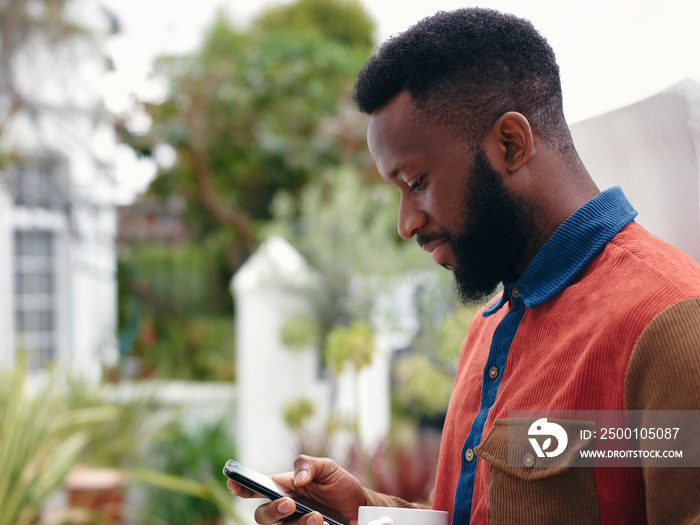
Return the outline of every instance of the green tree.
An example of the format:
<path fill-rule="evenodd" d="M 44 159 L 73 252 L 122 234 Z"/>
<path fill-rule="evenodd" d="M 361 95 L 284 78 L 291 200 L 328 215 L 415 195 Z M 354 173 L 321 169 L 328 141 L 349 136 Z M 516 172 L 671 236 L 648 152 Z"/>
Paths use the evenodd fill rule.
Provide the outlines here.
<path fill-rule="evenodd" d="M 201 285 L 203 275 L 226 291 L 229 278 L 257 245 L 261 228 L 271 217 L 270 203 L 281 189 L 295 200 L 303 187 L 329 167 L 350 164 L 367 173 L 372 168 L 364 141 L 365 119 L 351 108 L 349 96 L 356 71 L 371 50 L 373 23 L 355 0 L 301 0 L 265 11 L 247 27 L 239 30 L 223 13 L 210 26 L 199 49 L 190 55 L 161 57 L 154 66 L 154 75 L 167 85 L 165 98 L 141 103 L 153 124 L 143 136 L 130 133 L 127 126 L 119 126 L 125 141 L 142 154 L 157 157 L 158 148 L 169 148 L 175 152 L 175 162 L 160 168 L 148 191 L 151 198 L 184 197 L 186 204 L 185 220 L 192 239 L 190 246 L 158 250 L 152 246 L 130 246 L 122 259 L 122 268 L 130 271 L 120 274 L 120 326 L 126 351 L 139 351 L 145 361 L 156 362 L 168 355 L 191 357 L 176 360 L 204 370 L 207 365 L 196 360 L 201 342 L 199 326 L 189 327 L 191 319 L 199 313 L 209 316 L 230 316 L 232 305 Z M 197 275 L 194 282 L 177 278 L 164 261 L 151 264 L 148 259 L 160 255 L 179 255 L 178 275 Z M 195 251 L 203 253 L 204 259 L 194 257 L 188 274 L 187 263 Z"/>
<path fill-rule="evenodd" d="M 297 2 L 274 7 L 261 14 L 257 21 L 256 26 L 269 30 L 286 30 L 290 28 L 306 30 L 315 30 L 328 40 L 353 47 L 370 49 L 373 45 L 374 24 L 367 15 L 359 2 L 352 0 L 298 0 Z"/>
<path fill-rule="evenodd" d="M 357 3 L 346 0 L 301 0 L 297 3 L 267 10 L 246 29 L 240 30 L 221 14 L 207 32 L 201 48 L 191 56 L 160 57 L 153 72 L 167 84 L 167 94 L 163 101 L 143 103 L 153 122 L 151 131 L 143 136 L 126 135 L 128 141 L 143 154 L 151 154 L 157 146 L 167 145 L 177 153 L 175 163 L 159 171 L 148 191 L 157 195 L 180 194 L 188 200 L 188 224 L 199 239 L 219 232 L 232 271 L 255 248 L 258 239 L 256 223 L 270 218 L 270 203 L 279 189 L 295 194 L 326 167 L 339 165 L 349 158 L 348 148 L 354 141 L 356 150 L 364 150 L 362 125 L 349 126 L 340 120 L 349 98 L 355 73 L 370 51 L 373 24 Z"/>

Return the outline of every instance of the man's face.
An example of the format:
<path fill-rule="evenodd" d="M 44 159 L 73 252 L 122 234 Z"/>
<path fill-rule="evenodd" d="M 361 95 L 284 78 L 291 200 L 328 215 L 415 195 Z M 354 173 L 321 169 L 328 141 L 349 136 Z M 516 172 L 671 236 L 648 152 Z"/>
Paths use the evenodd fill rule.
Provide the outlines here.
<path fill-rule="evenodd" d="M 368 133 L 369 148 L 383 178 L 398 189 L 401 195 L 398 223 L 399 234 L 407 239 L 415 235 L 419 244 L 431 254 L 437 263 L 454 270 L 457 291 L 464 302 L 480 300 L 492 293 L 501 280 L 515 278 L 514 269 L 534 228 L 534 219 L 525 202 L 512 194 L 503 183 L 501 175 L 492 165 L 481 147 L 469 148 L 444 126 L 430 122 L 417 123 L 413 104 L 407 92 L 403 91 L 380 110 L 371 115 Z"/>

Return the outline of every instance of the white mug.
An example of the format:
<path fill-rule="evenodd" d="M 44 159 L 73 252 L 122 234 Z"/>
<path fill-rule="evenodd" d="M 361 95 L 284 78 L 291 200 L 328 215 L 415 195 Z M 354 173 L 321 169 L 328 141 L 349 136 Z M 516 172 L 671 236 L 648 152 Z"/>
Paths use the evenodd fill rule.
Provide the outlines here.
<path fill-rule="evenodd" d="M 390 507 L 383 507 L 359 506 L 358 525 L 448 525 L 448 513 L 445 511 L 440 511 L 425 509 L 421 509 Z"/>

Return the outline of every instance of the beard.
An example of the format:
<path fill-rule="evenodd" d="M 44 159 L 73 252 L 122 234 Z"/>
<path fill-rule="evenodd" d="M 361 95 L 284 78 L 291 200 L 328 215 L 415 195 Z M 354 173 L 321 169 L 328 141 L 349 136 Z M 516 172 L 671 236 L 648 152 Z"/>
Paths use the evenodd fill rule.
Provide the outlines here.
<path fill-rule="evenodd" d="M 524 199 L 513 195 L 506 187 L 499 172 L 492 166 L 483 149 L 478 147 L 467 175 L 467 182 L 460 211 L 463 221 L 460 231 L 448 235 L 448 242 L 457 262 L 454 270 L 455 290 L 464 304 L 480 302 L 492 295 L 501 281 L 516 280 L 516 268 L 522 257 L 528 241 L 535 231 L 535 209 Z"/>

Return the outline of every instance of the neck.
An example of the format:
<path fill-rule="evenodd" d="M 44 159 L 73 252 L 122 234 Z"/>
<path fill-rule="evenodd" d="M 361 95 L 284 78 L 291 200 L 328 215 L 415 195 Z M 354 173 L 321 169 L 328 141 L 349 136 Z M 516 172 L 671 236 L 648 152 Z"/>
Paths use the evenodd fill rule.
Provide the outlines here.
<path fill-rule="evenodd" d="M 535 222 L 535 231 L 526 247 L 520 262 L 516 268 L 516 272 L 519 276 L 539 250 L 559 226 L 580 207 L 600 192 L 578 156 L 574 154 L 575 159 L 562 159 L 555 157 L 545 162 L 540 161 L 538 166 L 532 166 L 538 173 L 536 186 L 529 197 L 533 210 Z"/>

